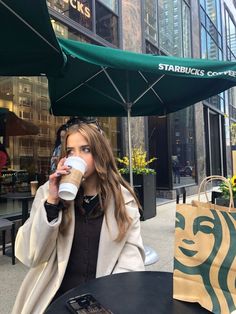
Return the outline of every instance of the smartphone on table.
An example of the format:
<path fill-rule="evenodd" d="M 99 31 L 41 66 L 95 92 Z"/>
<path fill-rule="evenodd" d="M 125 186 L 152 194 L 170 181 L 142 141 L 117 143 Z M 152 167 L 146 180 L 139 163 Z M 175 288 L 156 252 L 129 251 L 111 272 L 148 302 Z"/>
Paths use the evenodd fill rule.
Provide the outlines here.
<path fill-rule="evenodd" d="M 74 314 L 101 314 L 113 314 L 112 311 L 111 311 L 107 309 L 102 305 L 90 294 L 84 294 L 82 295 L 76 296 L 66 301 L 66 305 L 70 312 Z"/>

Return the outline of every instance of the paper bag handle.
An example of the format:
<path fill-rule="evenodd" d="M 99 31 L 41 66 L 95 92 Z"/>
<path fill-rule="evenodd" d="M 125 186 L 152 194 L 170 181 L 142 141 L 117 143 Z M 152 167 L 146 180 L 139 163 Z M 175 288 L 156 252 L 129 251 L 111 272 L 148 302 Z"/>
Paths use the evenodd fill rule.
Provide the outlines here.
<path fill-rule="evenodd" d="M 203 179 L 199 187 L 198 194 L 198 201 L 200 201 L 200 194 L 203 189 L 204 194 L 205 193 L 207 201 L 209 202 L 209 200 L 206 191 L 206 185 L 210 182 L 216 180 L 220 180 L 222 181 L 228 186 L 229 190 L 230 197 L 229 206 L 229 210 L 230 212 L 231 208 L 234 208 L 233 195 L 232 188 L 229 182 L 225 177 L 216 175 L 212 175 L 214 176 L 209 176 Z"/>

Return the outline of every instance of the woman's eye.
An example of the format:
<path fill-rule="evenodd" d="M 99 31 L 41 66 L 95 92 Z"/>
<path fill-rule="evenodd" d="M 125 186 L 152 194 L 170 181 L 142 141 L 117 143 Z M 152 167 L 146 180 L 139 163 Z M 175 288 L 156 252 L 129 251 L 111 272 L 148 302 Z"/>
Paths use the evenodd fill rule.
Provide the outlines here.
<path fill-rule="evenodd" d="M 68 150 L 67 149 L 66 154 L 67 157 L 72 155 L 73 154 L 72 150 Z"/>
<path fill-rule="evenodd" d="M 91 151 L 90 147 L 84 147 L 83 146 L 82 151 L 86 153 L 90 153 Z"/>

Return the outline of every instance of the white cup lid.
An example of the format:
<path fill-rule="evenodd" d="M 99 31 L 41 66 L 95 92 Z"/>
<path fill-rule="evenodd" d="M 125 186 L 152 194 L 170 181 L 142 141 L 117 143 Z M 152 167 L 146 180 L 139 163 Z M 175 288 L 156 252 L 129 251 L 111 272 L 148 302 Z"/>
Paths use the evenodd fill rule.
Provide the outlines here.
<path fill-rule="evenodd" d="M 71 156 L 66 158 L 65 165 L 71 166 L 71 167 L 81 171 L 83 173 L 85 172 L 87 168 L 87 164 L 84 159 L 81 158 L 77 156 Z"/>

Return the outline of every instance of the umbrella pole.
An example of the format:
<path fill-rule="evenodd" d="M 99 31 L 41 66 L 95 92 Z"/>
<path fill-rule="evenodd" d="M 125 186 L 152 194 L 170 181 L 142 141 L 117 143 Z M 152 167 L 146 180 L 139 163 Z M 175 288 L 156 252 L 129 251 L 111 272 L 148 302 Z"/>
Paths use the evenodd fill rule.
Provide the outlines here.
<path fill-rule="evenodd" d="M 128 146 L 129 162 L 129 166 L 130 180 L 130 184 L 133 189 L 133 179 L 132 162 L 132 153 L 131 136 L 131 107 L 128 107 L 127 111 L 127 115 L 128 121 L 127 119 L 128 135 Z"/>

